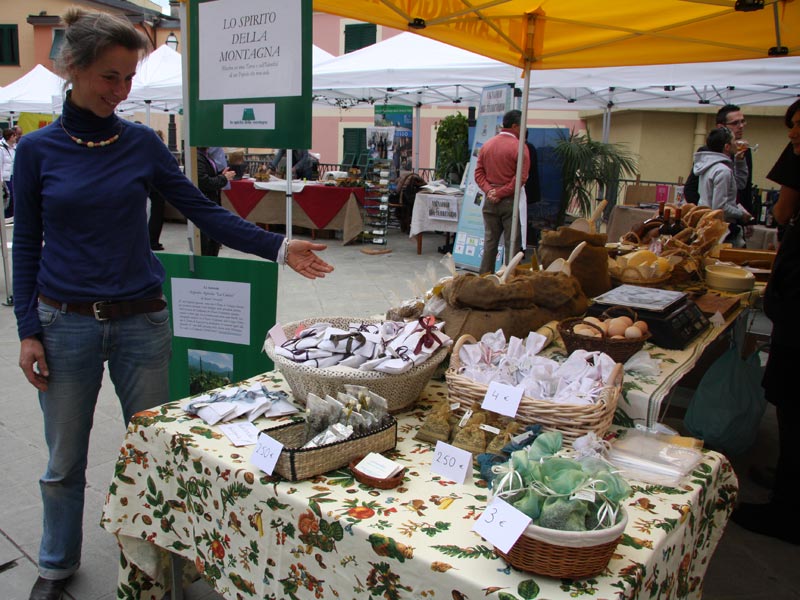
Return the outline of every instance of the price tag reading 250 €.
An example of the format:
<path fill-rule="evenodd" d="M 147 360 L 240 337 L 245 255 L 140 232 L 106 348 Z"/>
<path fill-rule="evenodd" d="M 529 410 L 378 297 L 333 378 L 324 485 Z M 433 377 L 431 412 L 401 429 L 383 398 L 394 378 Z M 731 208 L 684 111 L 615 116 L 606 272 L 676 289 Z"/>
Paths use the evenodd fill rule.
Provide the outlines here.
<path fill-rule="evenodd" d="M 449 480 L 464 484 L 467 474 L 471 472 L 472 466 L 472 453 L 438 440 L 433 455 L 431 467 L 431 472 L 439 475 Z"/>
<path fill-rule="evenodd" d="M 486 393 L 481 405 L 481 408 L 510 417 L 515 417 L 522 397 L 522 389 L 496 382 L 491 382 Z"/>
<path fill-rule="evenodd" d="M 283 444 L 263 432 L 259 434 L 257 444 L 250 459 L 251 463 L 269 475 L 271 475 L 283 448 Z"/>
<path fill-rule="evenodd" d="M 508 553 L 530 523 L 531 518 L 496 496 L 475 523 L 472 529 L 497 548 L 504 553 Z"/>

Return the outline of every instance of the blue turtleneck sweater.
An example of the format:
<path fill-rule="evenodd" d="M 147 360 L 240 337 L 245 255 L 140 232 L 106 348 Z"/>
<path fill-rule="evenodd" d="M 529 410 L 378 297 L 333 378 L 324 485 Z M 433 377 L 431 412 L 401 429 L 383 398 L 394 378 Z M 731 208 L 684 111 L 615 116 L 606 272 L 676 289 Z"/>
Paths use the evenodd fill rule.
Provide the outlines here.
<path fill-rule="evenodd" d="M 277 257 L 284 236 L 265 231 L 208 200 L 183 174 L 168 149 L 150 128 L 121 120 L 115 114 L 104 119 L 77 107 L 68 100 L 64 104 L 62 116 L 52 124 L 24 136 L 18 145 L 13 177 L 15 198 L 14 257 L 13 261 L 15 308 L 20 340 L 42 332 L 36 309 L 38 293 L 63 302 L 140 299 L 160 296 L 165 274 L 164 268 L 150 249 L 146 211 L 149 185 L 163 193 L 175 207 L 214 239 L 227 246 L 271 260 Z M 119 140 L 109 146 L 89 148 L 73 141 L 64 130 L 85 141 L 103 141 L 120 132 Z"/>

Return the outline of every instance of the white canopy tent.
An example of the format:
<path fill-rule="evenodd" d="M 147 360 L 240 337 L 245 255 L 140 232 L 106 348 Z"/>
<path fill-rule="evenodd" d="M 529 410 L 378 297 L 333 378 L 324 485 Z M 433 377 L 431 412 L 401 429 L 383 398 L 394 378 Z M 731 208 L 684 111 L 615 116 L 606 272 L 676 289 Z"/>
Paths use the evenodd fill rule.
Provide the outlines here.
<path fill-rule="evenodd" d="M 9 114 L 23 112 L 50 113 L 54 111 L 60 111 L 65 81 L 60 77 L 45 67 L 37 64 L 32 70 L 0 90 L 0 114 Z"/>
<path fill-rule="evenodd" d="M 800 94 L 800 57 L 776 57 L 767 59 L 663 65 L 547 70 L 537 71 L 531 81 L 529 107 L 544 109 L 598 109 L 611 105 L 647 108 L 736 103 L 746 105 L 787 105 Z M 316 97 L 327 98 L 333 105 L 338 97 L 344 105 L 359 99 L 364 103 L 386 98 L 391 101 L 433 103 L 457 100 L 476 102 L 482 87 L 505 82 L 522 85 L 521 71 L 514 67 L 435 40 L 406 32 L 319 65 L 314 71 L 313 87 Z"/>

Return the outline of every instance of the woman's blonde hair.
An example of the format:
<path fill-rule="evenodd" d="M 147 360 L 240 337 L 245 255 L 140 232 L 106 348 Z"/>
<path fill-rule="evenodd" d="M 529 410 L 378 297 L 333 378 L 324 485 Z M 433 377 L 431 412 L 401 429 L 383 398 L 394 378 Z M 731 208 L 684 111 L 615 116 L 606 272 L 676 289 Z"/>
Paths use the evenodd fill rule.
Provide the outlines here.
<path fill-rule="evenodd" d="M 69 8 L 62 18 L 67 27 L 65 33 L 63 44 L 55 61 L 55 68 L 65 79 L 69 79 L 69 74 L 72 69 L 84 69 L 90 66 L 110 47 L 117 46 L 143 53 L 147 50 L 147 39 L 126 19 L 107 13 L 90 13 L 78 8 Z"/>

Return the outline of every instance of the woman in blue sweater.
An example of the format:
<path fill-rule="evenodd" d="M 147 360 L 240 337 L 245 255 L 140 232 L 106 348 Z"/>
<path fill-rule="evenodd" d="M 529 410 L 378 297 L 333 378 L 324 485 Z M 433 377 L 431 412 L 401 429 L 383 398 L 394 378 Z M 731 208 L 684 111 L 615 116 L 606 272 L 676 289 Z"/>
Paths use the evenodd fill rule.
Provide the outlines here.
<path fill-rule="evenodd" d="M 326 246 L 296 239 L 287 244 L 283 236 L 263 231 L 205 198 L 181 172 L 167 148 L 150 128 L 120 120 L 113 111 L 128 95 L 137 64 L 146 47 L 146 40 L 128 21 L 106 14 L 90 14 L 74 8 L 63 17 L 68 29 L 57 66 L 71 86 L 60 118 L 50 125 L 23 138 L 18 148 L 14 173 L 15 198 L 14 259 L 15 310 L 21 342 L 20 365 L 29 381 L 38 389 L 49 456 L 47 471 L 40 481 L 44 509 L 43 530 L 39 559 L 39 577 L 29 597 L 34 600 L 60 599 L 67 579 L 79 568 L 89 434 L 106 361 L 127 422 L 134 413 L 168 401 L 168 366 L 171 334 L 162 289 L 165 271 L 149 247 L 146 207 L 149 186 L 164 193 L 178 210 L 218 241 L 230 247 L 286 264 L 308 278 L 322 277 L 333 268 L 314 254 Z"/>

